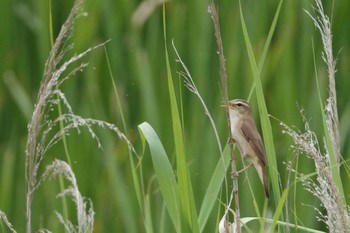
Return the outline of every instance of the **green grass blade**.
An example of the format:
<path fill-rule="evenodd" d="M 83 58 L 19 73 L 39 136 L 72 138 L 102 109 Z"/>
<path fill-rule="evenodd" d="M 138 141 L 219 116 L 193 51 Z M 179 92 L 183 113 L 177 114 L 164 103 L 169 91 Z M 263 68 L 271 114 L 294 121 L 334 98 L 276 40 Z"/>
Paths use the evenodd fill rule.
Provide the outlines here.
<path fill-rule="evenodd" d="M 119 109 L 122 122 L 124 131 L 126 134 L 127 130 L 126 122 L 125 120 L 124 113 L 120 99 L 120 97 L 117 89 L 116 84 L 114 80 L 114 76 L 112 70 L 112 68 L 110 62 L 109 56 L 107 50 L 106 45 L 103 45 L 106 58 L 108 68 L 109 76 L 110 76 L 113 88 L 113 90 L 117 104 L 117 106 Z M 130 153 L 131 155 L 131 152 Z"/>
<path fill-rule="evenodd" d="M 229 148 L 230 147 L 226 146 L 223 152 L 224 163 L 226 167 L 224 168 L 223 166 L 223 162 L 222 158 L 219 159 L 207 189 L 200 210 L 198 219 L 200 232 L 203 232 L 205 226 L 208 220 L 210 214 L 214 205 L 223 183 L 224 177 L 226 174 L 225 170 L 226 171 L 230 163 L 230 153 Z"/>
<path fill-rule="evenodd" d="M 281 0 L 278 6 L 272 23 L 265 43 L 263 51 L 259 61 L 258 68 L 258 73 L 261 74 L 262 69 L 266 59 L 267 53 L 271 43 L 272 37 L 274 33 L 277 23 L 282 5 L 283 5 L 283 0 Z M 256 85 L 255 86 L 255 81 L 254 83 L 249 94 L 248 100 L 251 96 Z M 258 210 L 256 206 L 256 201 L 254 197 L 254 206 L 256 210 L 256 211 L 258 214 Z"/>
<path fill-rule="evenodd" d="M 54 43 L 52 15 L 52 11 L 51 0 L 49 2 L 49 22 L 50 42 L 51 48 L 53 47 Z M 72 167 L 71 159 L 68 147 L 67 139 L 65 134 L 63 134 L 62 137 L 62 141 L 64 149 L 64 150 L 68 164 Z M 62 209 L 63 215 L 65 219 L 69 219 L 69 213 L 68 208 L 67 197 L 63 197 L 62 200 Z M 61 175 L 59 175 L 59 184 L 61 192 L 65 191 L 64 184 L 64 177 Z M 58 103 L 57 106 L 58 111 L 58 115 L 62 117 L 63 113 L 59 96 L 57 96 Z M 64 122 L 62 120 L 58 123 L 61 131 L 64 127 Z M 67 230 L 64 231 L 67 232 Z"/>
<path fill-rule="evenodd" d="M 279 4 L 275 13 L 275 15 L 269 31 L 264 47 L 261 57 L 259 61 L 258 70 L 260 74 L 262 70 L 267 54 L 268 50 L 269 49 L 272 38 L 273 35 L 276 27 L 280 12 L 283 2 L 283 0 L 280 0 Z"/>
<path fill-rule="evenodd" d="M 283 0 L 280 0 L 279 4 L 275 13 L 275 15 L 272 23 L 266 40 L 261 57 L 260 58 L 258 66 L 258 71 L 260 75 L 266 59 L 267 53 L 271 43 L 272 37 L 274 33 L 277 23 L 282 5 L 283 5 Z M 253 84 L 248 97 L 248 101 L 250 99 L 252 94 L 255 87 L 255 83 Z"/>
<path fill-rule="evenodd" d="M 152 127 L 148 123 L 144 122 L 138 126 L 142 141 L 145 148 L 145 141 L 147 141 L 150 149 L 151 155 L 152 160 L 155 171 L 156 176 L 159 183 L 160 189 L 163 196 L 164 200 L 166 206 L 170 217 L 178 233 L 180 228 L 178 201 L 177 185 L 173 171 L 164 148 L 156 133 Z"/>
<path fill-rule="evenodd" d="M 50 43 L 51 47 L 52 47 L 54 43 L 53 32 L 53 28 L 52 13 L 52 5 L 51 0 L 49 0 L 49 29 L 50 39 Z"/>
<path fill-rule="evenodd" d="M 11 186 L 13 183 L 15 179 L 15 174 L 12 172 L 17 165 L 15 162 L 15 154 L 13 150 L 11 149 L 7 149 L 3 152 L 2 157 L 3 159 L 0 168 L 0 186 L 2 199 L 0 201 L 0 210 L 2 210 L 6 211 L 11 209 L 11 203 L 13 202 L 14 196 L 11 194 L 10 189 L 11 191 Z"/>
<path fill-rule="evenodd" d="M 4 80 L 7 87 L 10 93 L 18 107 L 28 122 L 31 118 L 31 117 L 33 110 L 33 103 L 32 103 L 28 94 L 25 90 L 25 89 L 21 84 L 16 77 L 14 73 L 10 72 L 6 72 L 4 76 Z"/>
<path fill-rule="evenodd" d="M 143 197 L 141 192 L 143 186 L 142 179 L 139 179 L 135 162 L 134 155 L 128 146 L 128 151 L 132 178 L 139 207 L 143 215 L 146 232 L 153 232 L 152 230 L 153 228 L 151 220 L 151 216 L 148 215 L 149 201 L 149 197 L 146 193 Z M 116 85 L 110 62 L 109 56 L 107 50 L 106 45 L 104 45 L 104 51 L 107 63 L 108 70 L 111 81 L 113 88 L 114 94 L 118 109 L 119 109 L 123 128 L 124 132 L 128 132 L 127 128 L 123 109 L 121 103 L 119 94 Z M 132 213 L 128 213 L 123 219 L 132 219 Z M 124 203 L 128 203 L 127 199 L 120 198 L 119 202 Z M 112 172 L 111 177 L 117 177 L 116 172 Z M 139 169 L 142 174 L 142 164 L 140 164 Z M 129 228 L 130 231 L 137 231 L 133 228 Z M 115 168 L 111 168 L 111 170 L 115 171 Z M 113 161 L 111 164 L 115 164 Z"/>
<path fill-rule="evenodd" d="M 124 132 L 126 133 L 127 131 L 126 121 L 125 120 L 124 113 L 120 99 L 120 96 L 117 89 L 116 84 L 114 80 L 114 76 L 112 70 L 109 57 L 106 46 L 104 46 L 104 50 L 106 58 L 109 74 L 112 83 L 114 94 L 116 101 L 118 109 L 119 109 L 123 127 Z M 141 211 L 145 211 L 143 209 L 143 204 L 146 204 L 142 202 L 142 191 L 141 193 L 143 183 L 141 184 L 138 176 L 134 158 L 133 159 L 133 154 L 129 147 L 128 151 L 130 162 L 130 166 L 131 168 L 133 181 L 136 194 Z"/>
<path fill-rule="evenodd" d="M 166 65 L 170 102 L 172 121 L 173 131 L 175 146 L 177 167 L 178 187 L 179 196 L 180 200 L 180 204 L 182 223 L 181 225 L 183 232 L 199 232 L 199 228 L 198 224 L 197 215 L 194 199 L 192 186 L 189 177 L 186 159 L 184 141 L 181 124 L 175 93 L 170 66 L 168 52 L 167 48 L 166 31 L 165 11 L 165 7 L 163 4 L 163 19 L 165 51 Z"/>
<path fill-rule="evenodd" d="M 146 232 L 148 233 L 152 233 L 154 232 L 152 222 L 152 211 L 150 198 L 149 194 L 145 194 L 145 221 L 144 219 L 145 223 Z"/>
<path fill-rule="evenodd" d="M 259 73 L 252 47 L 248 34 L 245 22 L 243 16 L 241 5 L 240 6 L 240 14 L 242 29 L 251 67 L 253 74 L 256 87 L 256 94 L 260 116 L 262 130 L 266 152 L 267 156 L 269 176 L 272 184 L 274 198 L 276 203 L 278 203 L 281 195 L 278 179 L 278 173 L 276 157 L 272 132 L 271 122 L 270 121 L 266 105 Z"/>
<path fill-rule="evenodd" d="M 284 205 L 289 192 L 289 188 L 286 188 L 282 194 L 281 199 L 280 199 L 276 209 L 275 212 L 272 223 L 270 229 L 270 233 L 271 233 L 275 232 L 275 228 L 277 225 L 278 220 L 280 215 L 282 214 L 283 208 Z"/>

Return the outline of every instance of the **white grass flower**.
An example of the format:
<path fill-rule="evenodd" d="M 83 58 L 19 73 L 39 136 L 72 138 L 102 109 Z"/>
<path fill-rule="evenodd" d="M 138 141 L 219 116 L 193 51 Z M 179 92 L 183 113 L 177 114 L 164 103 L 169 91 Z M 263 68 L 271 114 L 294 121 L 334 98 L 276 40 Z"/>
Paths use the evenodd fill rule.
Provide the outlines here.
<path fill-rule="evenodd" d="M 317 177 L 315 182 L 310 178 L 305 176 L 301 176 L 300 179 L 306 190 L 311 193 L 320 200 L 323 207 L 328 213 L 324 215 L 318 210 L 320 220 L 326 223 L 331 232 L 350 232 L 350 213 L 348 207 L 343 205 L 342 199 L 343 199 L 333 179 L 331 168 L 328 158 L 328 150 L 323 155 L 319 147 L 319 144 L 314 132 L 310 129 L 309 125 L 306 121 L 304 115 L 303 117 L 305 126 L 304 133 L 294 130 L 285 124 L 281 123 L 285 130 L 283 132 L 291 136 L 294 142 L 293 148 L 297 154 L 304 154 L 314 161 Z"/>
<path fill-rule="evenodd" d="M 0 220 L 2 220 L 12 233 L 16 233 L 16 232 L 13 227 L 12 225 L 7 218 L 6 214 L 4 212 L 0 211 Z"/>
<path fill-rule="evenodd" d="M 62 175 L 71 185 L 67 188 L 58 194 L 57 197 L 70 197 L 76 205 L 77 221 L 77 226 L 74 226 L 68 219 L 64 219 L 62 215 L 58 211 L 56 214 L 59 220 L 64 226 L 67 231 L 71 233 L 80 233 L 91 232 L 93 231 L 94 217 L 94 212 L 92 203 L 90 199 L 87 199 L 82 196 L 79 190 L 76 178 L 70 166 L 66 162 L 59 160 L 55 160 L 52 164 L 47 166 L 46 170 L 42 176 L 42 180 L 39 184 L 48 179 L 57 177 L 58 175 Z"/>
<path fill-rule="evenodd" d="M 316 16 L 312 16 L 307 10 L 306 12 L 312 19 L 315 26 L 320 32 L 323 45 L 323 52 L 322 56 L 328 68 L 329 88 L 329 96 L 326 104 L 325 111 L 327 127 L 332 145 L 325 145 L 325 151 L 323 154 L 319 147 L 319 143 L 315 134 L 310 128 L 308 123 L 305 118 L 301 110 L 305 128 L 303 133 L 292 129 L 285 124 L 281 123 L 285 130 L 284 132 L 293 138 L 295 152 L 301 154 L 305 153 L 305 155 L 314 161 L 317 177 L 315 182 L 311 178 L 303 176 L 300 179 L 306 190 L 310 192 L 320 200 L 323 207 L 326 211 L 326 214 L 322 214 L 320 210 L 316 210 L 319 214 L 318 219 L 326 223 L 330 232 L 342 233 L 345 232 L 350 232 L 350 214 L 349 207 L 345 204 L 344 199 L 334 180 L 332 170 L 334 166 L 340 167 L 341 158 L 340 151 L 340 144 L 339 125 L 337 107 L 335 83 L 336 62 L 333 56 L 332 41 L 331 24 L 328 17 L 324 12 L 321 0 L 315 0 L 316 6 L 315 8 Z M 334 151 L 337 164 L 332 164 L 331 156 L 329 149 L 335 150 Z"/>
<path fill-rule="evenodd" d="M 326 114 L 326 118 L 328 129 L 330 134 L 338 165 L 339 167 L 341 162 L 340 145 L 339 123 L 337 106 L 336 89 L 335 82 L 336 64 L 336 60 L 333 55 L 332 41 L 332 37 L 331 24 L 328 16 L 324 12 L 323 6 L 321 0 L 315 0 L 316 5 L 315 9 L 316 13 L 316 16 L 312 16 L 308 11 L 305 11 L 312 19 L 316 28 L 317 28 L 320 33 L 323 46 L 323 50 L 322 57 L 327 66 L 328 75 L 329 83 L 329 97 L 327 100 L 326 109 L 325 107 Z"/>
<path fill-rule="evenodd" d="M 31 211 L 34 192 L 41 183 L 37 180 L 39 167 L 48 150 L 68 134 L 70 130 L 75 129 L 79 132 L 81 127 L 86 127 L 91 137 L 96 140 L 98 148 L 102 147 L 98 137 L 94 131 L 93 126 L 97 126 L 111 130 L 127 143 L 130 149 L 136 154 L 132 145 L 125 135 L 113 124 L 103 121 L 90 118 L 84 118 L 75 114 L 64 93 L 60 88 L 62 84 L 77 73 L 83 70 L 89 64 L 81 60 L 88 54 L 108 42 L 89 48 L 83 52 L 75 55 L 65 61 L 61 60 L 68 50 L 72 50 L 73 45 L 67 45 L 75 20 L 80 16 L 84 15 L 81 11 L 81 6 L 84 0 L 76 0 L 72 9 L 67 19 L 63 25 L 46 62 L 43 77 L 34 109 L 31 120 L 28 125 L 28 138 L 26 148 L 26 181 L 27 185 L 26 204 L 26 232 L 31 233 Z M 92 232 L 93 218 L 93 211 L 91 201 L 83 200 L 79 192 L 74 175 L 67 163 L 55 161 L 53 165 L 48 168 L 47 172 L 64 174 L 67 179 L 71 181 L 72 186 L 63 192 L 62 196 L 71 196 L 77 205 L 78 227 L 72 227 L 68 220 L 64 220 L 60 214 L 57 214 L 60 220 L 65 226 L 67 231 L 72 232 Z M 65 111 L 57 117 L 52 120 L 52 110 L 62 103 Z M 86 210 L 88 204 L 90 207 L 89 211 Z M 77 229 L 74 231 L 69 231 L 69 229 Z M 68 72 L 68 68 L 73 70 Z"/>

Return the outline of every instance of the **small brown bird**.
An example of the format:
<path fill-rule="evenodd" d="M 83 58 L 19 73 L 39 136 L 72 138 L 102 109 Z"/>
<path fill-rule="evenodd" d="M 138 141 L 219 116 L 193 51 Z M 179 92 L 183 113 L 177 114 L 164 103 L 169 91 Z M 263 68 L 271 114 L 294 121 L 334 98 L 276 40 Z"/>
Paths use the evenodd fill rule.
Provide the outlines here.
<path fill-rule="evenodd" d="M 265 194 L 268 199 L 269 197 L 268 182 L 267 177 L 267 173 L 266 169 L 267 163 L 265 149 L 260 135 L 258 131 L 255 123 L 253 119 L 251 109 L 247 101 L 236 99 L 228 102 L 229 106 L 229 114 L 230 118 L 232 139 L 229 140 L 236 143 L 238 147 L 240 152 L 244 159 L 248 159 L 254 166 L 258 173 L 260 179 L 264 187 Z"/>

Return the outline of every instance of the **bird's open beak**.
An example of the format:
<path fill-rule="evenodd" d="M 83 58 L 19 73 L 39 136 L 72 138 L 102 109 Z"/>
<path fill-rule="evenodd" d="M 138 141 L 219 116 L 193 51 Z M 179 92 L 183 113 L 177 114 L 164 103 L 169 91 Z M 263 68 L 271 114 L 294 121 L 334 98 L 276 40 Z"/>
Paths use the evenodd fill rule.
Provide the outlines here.
<path fill-rule="evenodd" d="M 222 101 L 221 107 L 226 107 L 225 101 Z M 229 109 L 231 107 L 235 107 L 229 102 L 228 101 L 228 105 Z"/>
<path fill-rule="evenodd" d="M 226 107 L 225 101 L 222 101 L 222 104 L 219 106 L 223 107 Z"/>

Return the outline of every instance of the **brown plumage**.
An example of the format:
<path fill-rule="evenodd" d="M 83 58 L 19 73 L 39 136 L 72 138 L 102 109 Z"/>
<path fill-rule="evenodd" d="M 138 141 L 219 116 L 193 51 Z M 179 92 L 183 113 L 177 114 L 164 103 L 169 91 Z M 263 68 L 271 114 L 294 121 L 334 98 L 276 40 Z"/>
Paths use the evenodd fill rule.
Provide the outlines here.
<path fill-rule="evenodd" d="M 237 99 L 229 101 L 229 111 L 231 124 L 231 128 L 232 138 L 237 145 L 243 158 L 251 161 L 258 173 L 260 179 L 264 187 L 265 194 L 268 199 L 269 197 L 268 183 L 267 176 L 267 172 L 266 168 L 267 164 L 265 149 L 262 140 L 252 116 L 251 110 L 249 104 L 243 100 Z"/>

